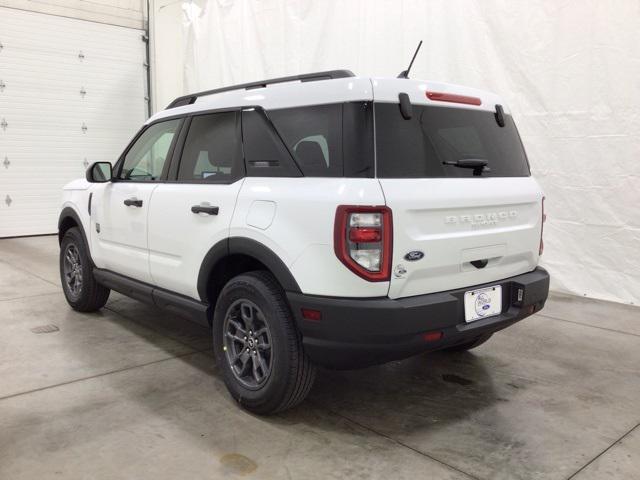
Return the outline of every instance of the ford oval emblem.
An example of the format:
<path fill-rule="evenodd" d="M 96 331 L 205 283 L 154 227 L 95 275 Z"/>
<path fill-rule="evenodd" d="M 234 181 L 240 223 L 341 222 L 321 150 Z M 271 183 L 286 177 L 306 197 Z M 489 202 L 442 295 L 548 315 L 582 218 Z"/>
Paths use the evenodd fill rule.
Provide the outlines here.
<path fill-rule="evenodd" d="M 410 261 L 416 261 L 420 260 L 424 257 L 424 253 L 421 251 L 412 251 L 407 253 L 404 257 L 405 260 Z"/>

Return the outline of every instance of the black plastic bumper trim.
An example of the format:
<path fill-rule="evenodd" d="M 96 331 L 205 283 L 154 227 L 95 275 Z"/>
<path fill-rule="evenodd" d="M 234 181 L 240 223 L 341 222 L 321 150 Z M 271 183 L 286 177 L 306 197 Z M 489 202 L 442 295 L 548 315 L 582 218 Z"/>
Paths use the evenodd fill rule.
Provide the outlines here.
<path fill-rule="evenodd" d="M 395 359 L 404 358 L 421 352 L 440 349 L 469 341 L 483 334 L 495 332 L 525 318 L 543 307 L 548 295 L 549 277 L 547 271 L 540 267 L 531 272 L 505 279 L 449 291 L 399 299 L 381 298 L 358 299 L 314 296 L 291 292 L 286 292 L 295 319 L 302 334 L 305 350 L 315 363 L 334 368 L 351 368 L 383 363 Z M 496 285 L 502 285 L 502 314 L 469 323 L 465 322 L 463 297 L 466 291 Z M 303 319 L 301 308 L 321 311 L 322 319 L 318 321 Z M 432 331 L 443 331 L 443 339 L 433 342 L 425 342 L 421 335 Z M 522 289 L 522 301 L 517 301 L 518 289 Z"/>

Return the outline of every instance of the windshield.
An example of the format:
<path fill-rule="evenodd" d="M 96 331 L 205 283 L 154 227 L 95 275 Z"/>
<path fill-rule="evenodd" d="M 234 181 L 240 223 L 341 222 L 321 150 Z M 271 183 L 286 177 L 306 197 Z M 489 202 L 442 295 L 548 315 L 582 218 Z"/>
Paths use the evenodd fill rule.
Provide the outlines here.
<path fill-rule="evenodd" d="M 498 126 L 494 112 L 461 108 L 425 106 L 412 105 L 412 119 L 405 120 L 400 112 L 399 105 L 395 103 L 374 103 L 376 138 L 377 176 L 383 178 L 427 178 L 470 177 L 474 175 L 473 164 L 487 164 L 480 175 L 495 177 L 521 177 L 530 175 L 528 161 L 511 115 L 504 115 L 505 127 Z"/>

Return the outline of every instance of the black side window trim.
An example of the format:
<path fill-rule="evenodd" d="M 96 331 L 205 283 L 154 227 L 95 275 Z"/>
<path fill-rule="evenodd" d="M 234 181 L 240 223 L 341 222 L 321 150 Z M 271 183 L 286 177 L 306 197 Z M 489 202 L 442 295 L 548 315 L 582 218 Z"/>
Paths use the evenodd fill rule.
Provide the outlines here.
<path fill-rule="evenodd" d="M 243 112 L 254 109 L 259 112 L 288 154 L 291 162 L 291 167 L 295 168 L 295 173 L 293 172 L 285 178 L 296 178 L 305 176 L 297 162 L 296 158 L 269 116 L 269 111 L 260 106 L 242 106 L 212 109 L 164 117 L 142 127 L 129 143 L 114 165 L 114 182 L 149 183 L 212 184 L 232 184 L 243 178 L 250 176 L 255 176 L 248 173 L 244 139 L 243 122 Z M 237 112 L 237 133 L 240 140 L 241 152 L 239 160 L 240 164 L 238 169 L 239 175 L 221 181 L 183 180 L 178 179 L 179 166 L 186 139 L 193 117 L 225 112 Z M 156 124 L 177 119 L 181 120 L 172 141 L 160 178 L 152 181 L 128 180 L 118 178 L 121 172 L 126 155 L 145 131 Z M 342 103 L 342 129 L 343 141 L 341 147 L 344 158 L 344 103 Z M 375 172 L 371 171 L 368 175 L 352 178 L 375 178 Z M 372 171 L 376 168 L 372 159 Z"/>
<path fill-rule="evenodd" d="M 175 148 L 184 127 L 185 120 L 185 116 L 171 116 L 173 117 L 163 118 L 146 125 L 142 127 L 130 142 L 115 164 L 113 170 L 113 177 L 112 182 L 140 183 L 142 184 L 157 183 L 161 183 L 165 182 L 171 165 Z M 125 158 L 128 153 L 145 131 L 151 127 L 160 123 L 176 120 L 180 120 L 167 154 L 167 158 L 163 166 L 163 170 L 158 180 L 139 180 L 123 179 L 119 178 L 123 167 Z"/>
<path fill-rule="evenodd" d="M 177 140 L 176 146 L 173 152 L 171 159 L 169 170 L 166 181 L 168 183 L 174 183 L 177 181 L 180 162 L 187 134 L 191 124 L 192 116 L 188 114 L 184 119 L 183 125 Z"/>

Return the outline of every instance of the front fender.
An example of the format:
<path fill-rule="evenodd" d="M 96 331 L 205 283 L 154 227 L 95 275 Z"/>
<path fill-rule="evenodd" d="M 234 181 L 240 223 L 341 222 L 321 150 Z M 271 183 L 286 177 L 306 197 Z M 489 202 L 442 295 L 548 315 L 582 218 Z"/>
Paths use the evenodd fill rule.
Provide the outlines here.
<path fill-rule="evenodd" d="M 87 246 L 89 245 L 88 239 L 86 235 L 82 220 L 78 212 L 71 205 L 63 208 L 59 216 L 58 223 L 58 234 L 59 244 L 61 243 L 65 232 L 72 226 L 77 226 L 81 232 L 84 241 Z"/>

